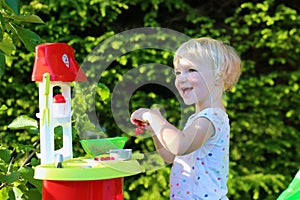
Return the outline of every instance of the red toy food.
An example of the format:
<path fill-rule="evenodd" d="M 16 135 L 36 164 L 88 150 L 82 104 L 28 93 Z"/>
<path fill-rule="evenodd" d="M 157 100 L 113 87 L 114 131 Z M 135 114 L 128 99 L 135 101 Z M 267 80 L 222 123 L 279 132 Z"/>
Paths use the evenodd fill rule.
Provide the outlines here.
<path fill-rule="evenodd" d="M 145 126 L 146 126 L 145 122 L 140 121 L 135 119 L 133 119 L 133 123 L 136 125 L 135 134 L 137 135 L 144 134 L 145 130 Z"/>
<path fill-rule="evenodd" d="M 56 94 L 54 97 L 54 103 L 66 103 L 66 101 L 63 95 L 61 94 Z"/>
<path fill-rule="evenodd" d="M 115 160 L 115 158 L 113 157 L 108 156 L 106 157 L 102 157 L 98 158 L 100 157 L 95 157 L 94 160 L 97 161 L 102 161 Z"/>

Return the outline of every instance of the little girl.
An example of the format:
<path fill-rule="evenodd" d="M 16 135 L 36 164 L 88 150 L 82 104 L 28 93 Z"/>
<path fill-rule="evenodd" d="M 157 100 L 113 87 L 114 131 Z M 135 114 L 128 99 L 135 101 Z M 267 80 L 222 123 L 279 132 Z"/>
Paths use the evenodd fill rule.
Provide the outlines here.
<path fill-rule="evenodd" d="M 176 77 L 175 85 L 184 101 L 188 105 L 195 105 L 195 113 L 190 116 L 183 130 L 178 129 L 167 121 L 161 114 L 158 109 L 151 109 L 141 108 L 133 112 L 131 116 L 132 123 L 144 123 L 147 129 L 152 131 L 155 146 L 158 152 L 166 162 L 173 163 L 170 175 L 170 199 L 175 200 L 188 200 L 192 199 L 199 200 L 205 199 L 214 200 L 226 200 L 227 188 L 226 184 L 228 179 L 229 163 L 229 145 L 230 131 L 229 120 L 224 106 L 222 102 L 222 96 L 225 91 L 236 83 L 241 73 L 241 62 L 240 58 L 234 49 L 220 41 L 208 38 L 199 38 L 197 39 L 192 39 L 182 44 L 175 53 L 174 60 L 174 69 Z"/>

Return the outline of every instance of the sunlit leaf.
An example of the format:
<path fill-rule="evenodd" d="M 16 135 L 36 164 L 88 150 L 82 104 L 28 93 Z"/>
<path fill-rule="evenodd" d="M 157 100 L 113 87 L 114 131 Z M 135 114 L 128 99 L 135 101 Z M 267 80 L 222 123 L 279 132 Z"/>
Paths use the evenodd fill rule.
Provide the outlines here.
<path fill-rule="evenodd" d="M 100 96 L 102 101 L 103 101 L 107 100 L 110 96 L 110 91 L 108 87 L 103 84 L 99 83 L 98 85 L 97 92 L 99 96 Z"/>
<path fill-rule="evenodd" d="M 23 129 L 38 128 L 38 124 L 37 120 L 29 117 L 25 115 L 22 115 L 18 117 L 11 122 L 8 126 L 8 128 L 15 130 L 18 129 Z"/>
<path fill-rule="evenodd" d="M 14 45 L 12 40 L 10 36 L 9 35 L 5 33 L 2 41 L 0 41 L 0 49 L 3 53 L 7 55 L 11 55 L 14 50 L 16 49 L 15 45 Z"/>
<path fill-rule="evenodd" d="M 1 105 L 0 110 L 1 111 L 7 110 L 7 106 L 5 105 Z"/>
<path fill-rule="evenodd" d="M 15 197 L 16 200 L 22 200 L 23 193 L 22 190 L 21 190 L 17 187 L 13 187 L 13 190 Z"/>

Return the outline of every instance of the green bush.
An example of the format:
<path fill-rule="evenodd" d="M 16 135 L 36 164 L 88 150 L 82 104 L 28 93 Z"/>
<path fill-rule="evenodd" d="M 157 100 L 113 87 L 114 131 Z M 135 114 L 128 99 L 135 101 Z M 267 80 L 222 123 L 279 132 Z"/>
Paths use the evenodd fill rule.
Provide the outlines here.
<path fill-rule="evenodd" d="M 130 0 L 120 1 L 84 0 L 70 1 L 23 0 L 20 13 L 29 13 L 40 17 L 45 24 L 23 24 L 24 28 L 28 29 L 40 36 L 43 42 L 66 42 L 74 48 L 76 60 L 80 63 L 88 63 L 87 57 L 98 46 L 121 32 L 142 27 L 159 27 L 166 28 L 185 34 L 189 37 L 197 37 L 208 36 L 228 42 L 239 52 L 243 61 L 243 73 L 238 84 L 224 96 L 231 123 L 231 155 L 229 184 L 229 199 L 276 199 L 286 187 L 298 170 L 300 154 L 298 140 L 300 120 L 299 109 L 299 81 L 300 77 L 299 62 L 300 41 L 299 30 L 300 20 L 299 9 L 289 1 L 264 0 L 260 2 L 226 1 L 203 1 L 199 2 L 170 0 L 166 1 L 148 1 Z M 28 129 L 13 130 L 7 127 L 16 117 L 25 115 L 33 119 L 38 111 L 38 92 L 36 83 L 31 81 L 31 74 L 34 61 L 34 52 L 27 50 L 25 44 L 15 43 L 17 50 L 12 51 L 11 55 L 6 55 L 6 67 L 0 83 L 0 106 L 2 106 L 0 122 L 1 150 L 1 179 L 10 164 L 9 156 L 21 155 L 9 170 L 15 177 L 9 180 L 0 192 L 4 200 L 12 197 L 13 185 L 17 188 L 14 194 L 23 193 L 24 199 L 30 195 L 25 191 L 36 190 L 37 186 L 29 182 L 33 179 L 20 173 L 22 162 L 38 147 L 31 144 L 38 141 L 38 132 Z M 101 128 L 110 136 L 133 135 L 134 127 L 127 127 L 128 132 L 124 132 L 115 121 L 111 108 L 114 87 L 132 70 L 142 70 L 146 64 L 153 63 L 172 67 L 172 56 L 175 49 L 136 49 L 130 52 L 122 53 L 127 48 L 120 43 L 115 43 L 110 45 L 118 57 L 113 61 L 110 54 L 97 54 L 95 64 L 102 63 L 109 65 L 104 72 L 90 71 L 88 75 L 100 81 L 92 89 L 95 94 L 95 107 Z M 168 190 L 169 166 L 160 169 L 125 178 L 124 193 L 126 199 L 169 199 Z M 179 128 L 185 122 L 181 115 L 180 102 L 170 90 L 156 84 L 149 84 L 137 89 L 130 98 L 128 112 L 142 106 L 151 107 L 154 103 L 164 107 L 167 118 Z M 155 150 L 151 138 L 130 137 L 126 147 L 149 154 Z M 164 165 L 157 155 L 150 155 L 145 163 L 157 166 Z M 74 141 L 74 156 L 82 156 L 83 152 L 78 141 L 78 131 Z M 26 164 L 26 171 L 38 163 L 34 154 Z M 142 74 L 150 79 L 158 76 L 153 68 Z M 183 116 L 192 112 L 193 108 L 184 107 Z M 143 36 L 133 37 L 140 45 Z M 136 83 L 142 83 L 141 79 L 135 77 Z M 167 81 L 172 82 L 172 74 Z"/>

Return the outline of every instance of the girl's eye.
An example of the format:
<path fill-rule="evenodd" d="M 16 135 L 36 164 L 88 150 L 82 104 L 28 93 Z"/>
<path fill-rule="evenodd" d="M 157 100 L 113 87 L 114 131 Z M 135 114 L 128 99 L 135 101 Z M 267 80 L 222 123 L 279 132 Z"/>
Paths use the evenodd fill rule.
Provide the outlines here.
<path fill-rule="evenodd" d="M 181 71 L 178 71 L 174 70 L 173 73 L 177 76 L 181 74 Z"/>
<path fill-rule="evenodd" d="M 180 71 L 174 71 L 174 74 L 177 76 L 184 74 L 193 73 L 193 72 L 197 72 L 199 71 L 193 68 L 191 68 L 186 70 Z"/>
<path fill-rule="evenodd" d="M 197 72 L 197 70 L 195 69 L 189 69 L 188 71 L 189 73 L 193 72 Z"/>

